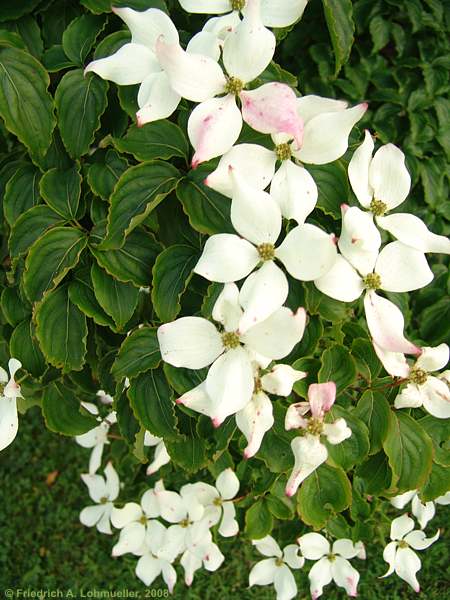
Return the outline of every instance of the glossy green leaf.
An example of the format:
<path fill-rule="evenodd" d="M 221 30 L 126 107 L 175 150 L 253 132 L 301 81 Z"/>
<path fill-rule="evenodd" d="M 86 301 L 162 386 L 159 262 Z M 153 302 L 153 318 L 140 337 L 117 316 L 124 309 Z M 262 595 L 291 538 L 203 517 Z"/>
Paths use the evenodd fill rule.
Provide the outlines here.
<path fill-rule="evenodd" d="M 303 522 L 317 530 L 322 529 L 330 518 L 348 508 L 351 503 L 352 498 L 351 485 L 345 473 L 342 469 L 323 464 L 306 479 L 301 486 L 297 496 L 297 510 Z"/>
<path fill-rule="evenodd" d="M 119 154 L 112 150 L 108 150 L 103 160 L 95 163 L 89 167 L 87 179 L 89 185 L 94 193 L 105 200 L 109 200 L 109 198 L 113 192 L 114 188 L 122 174 L 126 171 L 129 165 L 125 158 L 121 157 Z"/>
<path fill-rule="evenodd" d="M 39 183 L 41 175 L 38 169 L 32 165 L 28 165 L 18 169 L 6 185 L 5 192 L 3 199 L 3 208 L 5 217 L 9 225 L 13 226 L 20 215 L 39 203 Z"/>
<path fill-rule="evenodd" d="M 71 168 L 64 170 L 54 168 L 46 172 L 43 176 L 40 182 L 40 192 L 48 206 L 63 218 L 68 220 L 76 218 L 78 208 L 81 194 L 81 186 L 82 178 L 76 166 Z"/>
<path fill-rule="evenodd" d="M 84 364 L 86 352 L 87 325 L 85 315 L 70 300 L 67 285 L 63 285 L 48 293 L 36 309 L 35 315 L 36 325 L 36 335 L 43 353 L 49 363 L 65 372 L 73 370 L 81 370 Z"/>
<path fill-rule="evenodd" d="M 163 363 L 164 372 L 167 380 L 176 393 L 180 396 L 192 389 L 201 383 L 206 379 L 207 369 L 194 370 L 185 368 L 177 368 L 167 363 Z"/>
<path fill-rule="evenodd" d="M 249 539 L 254 540 L 260 539 L 271 533 L 273 526 L 273 518 L 269 508 L 268 502 L 263 497 L 255 502 L 246 512 L 245 517 L 245 533 Z"/>
<path fill-rule="evenodd" d="M 326 420 L 328 422 L 334 422 L 339 418 L 344 418 L 348 427 L 351 429 L 352 433 L 351 437 L 336 445 L 326 443 L 330 461 L 336 466 L 340 467 L 346 471 L 352 469 L 356 464 L 360 464 L 368 455 L 370 446 L 369 439 L 369 433 L 365 423 L 353 413 L 335 404 L 328 413 Z"/>
<path fill-rule="evenodd" d="M 9 241 L 10 257 L 17 257 L 27 252 L 31 245 L 49 229 L 54 226 L 63 224 L 64 220 L 56 213 L 48 207 L 43 205 L 38 205 L 28 210 L 19 217 L 12 227 Z"/>
<path fill-rule="evenodd" d="M 354 382 L 356 375 L 356 368 L 354 360 L 349 351 L 346 347 L 338 344 L 334 344 L 325 350 L 321 356 L 321 367 L 318 374 L 318 379 L 319 383 L 335 381 L 337 389 L 337 394 L 341 393 L 347 386 Z"/>
<path fill-rule="evenodd" d="M 420 491 L 420 497 L 423 502 L 428 502 L 446 494 L 450 488 L 450 469 L 435 462 L 433 462 L 429 476 L 424 486 Z"/>
<path fill-rule="evenodd" d="M 45 51 L 42 58 L 42 62 L 45 68 L 51 73 L 60 71 L 74 66 L 73 62 L 69 59 L 64 52 L 62 45 L 53 45 Z"/>
<path fill-rule="evenodd" d="M 17 33 L 25 43 L 25 48 L 40 61 L 43 51 L 43 42 L 41 36 L 41 30 L 35 18 L 30 15 L 26 15 L 17 20 L 4 24 L 11 32 L 13 31 Z"/>
<path fill-rule="evenodd" d="M 374 350 L 373 345 L 369 340 L 361 338 L 353 339 L 352 346 L 352 354 L 356 361 L 358 371 L 370 382 L 378 376 L 382 367 L 381 363 Z"/>
<path fill-rule="evenodd" d="M 45 389 L 42 398 L 42 412 L 48 429 L 53 432 L 69 436 L 80 435 L 96 427 L 98 423 L 94 417 L 85 411 L 72 391 L 61 383 L 53 383 Z"/>
<path fill-rule="evenodd" d="M 65 74 L 58 85 L 55 96 L 55 102 L 58 115 L 58 124 L 63 142 L 68 152 L 72 158 L 78 158 L 87 153 L 94 139 L 95 133 L 100 126 L 100 119 L 107 106 L 107 94 L 108 86 L 107 82 L 89 73 L 84 77 L 82 69 L 74 69 Z"/>
<path fill-rule="evenodd" d="M 340 160 L 324 165 L 304 165 L 315 180 L 319 193 L 317 206 L 321 211 L 337 220 L 341 219 L 341 204 L 349 197 L 349 188 L 347 172 L 342 162 Z M 346 2 L 351 0 L 342 0 Z"/>
<path fill-rule="evenodd" d="M 100 14 L 106 12 L 110 12 L 111 8 L 111 4 L 110 0 L 80 0 L 81 4 L 87 8 L 92 12 L 96 14 Z"/>
<path fill-rule="evenodd" d="M 142 327 L 134 331 L 125 339 L 120 348 L 111 370 L 112 374 L 118 379 L 127 377 L 132 378 L 144 372 L 157 367 L 161 360 L 159 345 L 156 333 L 157 329 L 152 327 Z"/>
<path fill-rule="evenodd" d="M 29 252 L 25 263 L 26 269 L 24 276 L 24 288 L 28 298 L 32 302 L 40 300 L 44 294 L 55 287 L 78 262 L 80 255 L 87 243 L 87 238 L 83 232 L 76 228 L 62 227 L 54 227 L 48 231 L 34 243 Z"/>
<path fill-rule="evenodd" d="M 337 75 L 342 67 L 348 60 L 354 40 L 355 25 L 353 19 L 353 5 L 352 0 L 322 0 L 325 16 L 335 55 L 335 75 Z"/>
<path fill-rule="evenodd" d="M 90 273 L 90 269 L 88 267 L 77 270 L 74 275 L 74 279 L 69 283 L 69 295 L 70 301 L 76 305 L 82 312 L 92 319 L 98 324 L 104 326 L 108 326 L 115 329 L 115 324 L 112 318 L 105 312 L 96 299 Z"/>
<path fill-rule="evenodd" d="M 135 417 L 132 410 L 126 393 L 124 391 L 118 395 L 117 399 L 115 402 L 115 408 L 117 416 L 117 423 L 121 434 L 129 446 L 134 446 L 137 435 L 141 428 L 140 424 Z"/>
<path fill-rule="evenodd" d="M 6 47 L 0 49 L 0 115 L 4 120 L 6 126 L 30 151 L 33 156 L 39 159 L 44 156 L 52 141 L 52 134 L 55 124 L 52 99 L 47 89 L 50 82 L 48 74 L 39 62 L 27 52 L 16 48 Z"/>
<path fill-rule="evenodd" d="M 42 0 L 2 0 L 0 7 L 0 22 L 6 21 L 19 18 L 24 15 L 31 13 Z"/>
<path fill-rule="evenodd" d="M 343 320 L 348 316 L 349 310 L 345 303 L 338 301 L 325 295 L 316 288 L 313 283 L 307 283 L 302 285 L 304 285 L 306 292 L 306 308 L 308 313 L 314 315 L 318 315 L 329 321 L 334 322 Z"/>
<path fill-rule="evenodd" d="M 133 314 L 137 304 L 139 292 L 137 288 L 129 283 L 121 282 L 108 274 L 94 262 L 91 269 L 91 277 L 95 296 L 98 302 L 103 309 L 114 321 L 118 329 L 121 331 L 131 318 Z"/>
<path fill-rule="evenodd" d="M 188 436 L 179 436 L 175 439 L 165 440 L 166 448 L 171 458 L 172 463 L 189 473 L 195 473 L 207 466 L 211 459 L 208 448 L 204 440 L 198 437 Z"/>
<path fill-rule="evenodd" d="M 131 126 L 124 137 L 113 139 L 113 144 L 118 151 L 131 154 L 139 161 L 148 161 L 154 159 L 168 159 L 174 157 L 179 157 L 187 159 L 189 148 L 189 144 L 182 130 L 175 124 L 167 120 L 162 120 L 149 123 L 141 127 L 135 125 Z"/>
<path fill-rule="evenodd" d="M 26 300 L 21 297 L 18 287 L 5 287 L 1 294 L 1 311 L 7 322 L 14 327 L 29 316 L 31 313 L 31 307 Z"/>
<path fill-rule="evenodd" d="M 182 244 L 171 246 L 162 252 L 158 257 L 153 268 L 153 277 L 152 300 L 153 306 L 157 314 L 161 321 L 166 322 L 174 320 L 181 310 L 180 300 L 192 276 L 194 268 L 200 256 L 200 251 L 190 246 Z"/>
<path fill-rule="evenodd" d="M 84 66 L 85 60 L 91 49 L 97 37 L 106 25 L 106 20 L 102 17 L 89 14 L 84 14 L 72 21 L 64 32 L 62 39 L 63 50 L 67 57 L 75 64 L 80 67 Z"/>
<path fill-rule="evenodd" d="M 24 369 L 34 377 L 40 377 L 44 372 L 46 368 L 46 362 L 35 337 L 34 326 L 29 318 L 21 322 L 14 330 L 10 339 L 10 351 L 11 355 L 20 360 Z"/>
<path fill-rule="evenodd" d="M 384 395 L 378 391 L 367 390 L 360 398 L 354 412 L 354 414 L 362 420 L 366 425 L 369 431 L 370 445 L 370 454 L 374 454 L 378 452 L 382 449 L 382 445 L 388 432 L 390 413 L 390 407 Z"/>
<path fill-rule="evenodd" d="M 356 472 L 357 476 L 363 479 L 364 483 L 364 487 L 367 494 L 378 495 L 389 488 L 392 480 L 392 471 L 389 465 L 389 459 L 383 451 L 380 451 L 367 459 L 364 463 L 357 467 Z"/>
<path fill-rule="evenodd" d="M 292 433 L 286 432 L 284 426 L 286 409 L 278 403 L 274 403 L 273 407 L 275 423 L 271 429 L 265 434 L 260 448 L 257 454 L 257 458 L 262 459 L 270 472 L 278 473 L 292 469 L 294 461 L 291 445 Z"/>

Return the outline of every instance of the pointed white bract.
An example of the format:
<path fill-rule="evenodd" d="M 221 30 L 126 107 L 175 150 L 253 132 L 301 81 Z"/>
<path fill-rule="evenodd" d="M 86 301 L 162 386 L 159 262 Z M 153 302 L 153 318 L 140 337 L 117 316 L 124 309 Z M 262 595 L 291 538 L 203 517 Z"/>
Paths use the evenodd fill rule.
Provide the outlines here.
<path fill-rule="evenodd" d="M 108 437 L 108 433 L 111 426 L 116 423 L 117 419 L 116 412 L 112 411 L 109 415 L 102 420 L 99 416 L 97 419 L 100 422 L 98 426 L 83 434 L 75 436 L 75 441 L 81 446 L 85 448 L 92 448 L 89 464 L 89 474 L 95 474 L 101 465 L 104 447 L 107 444 L 109 444 Z M 97 393 L 102 403 L 110 404 L 108 398 L 101 390 Z M 98 410 L 95 405 L 91 405 L 95 411 L 91 410 L 94 414 L 98 415 Z M 106 398 L 107 402 L 102 399 Z"/>
<path fill-rule="evenodd" d="M 392 520 L 390 536 L 392 541 L 385 548 L 383 554 L 383 558 L 389 565 L 388 571 L 381 577 L 386 577 L 395 572 L 398 576 L 409 584 L 416 592 L 420 592 L 420 586 L 416 576 L 421 567 L 421 562 L 419 558 L 413 550 L 423 550 L 427 548 L 437 540 L 439 536 L 439 530 L 432 538 L 427 538 L 422 530 L 414 530 L 414 521 L 406 514 Z"/>
<path fill-rule="evenodd" d="M 297 540 L 302 554 L 306 559 L 317 561 L 311 569 L 308 575 L 310 582 L 310 591 L 312 599 L 315 600 L 323 594 L 323 588 L 333 580 L 338 586 L 344 588 L 348 595 L 352 597 L 357 597 L 357 587 L 360 577 L 358 571 L 350 564 L 349 560 L 356 557 L 365 558 L 364 546 L 361 541 L 355 544 L 349 539 L 339 539 L 332 544 L 321 534 L 313 532 L 302 536 Z"/>
<path fill-rule="evenodd" d="M 96 504 L 87 507 L 82 510 L 80 514 L 80 520 L 82 524 L 88 527 L 96 527 L 99 532 L 110 535 L 112 534 L 110 521 L 114 503 L 118 496 L 120 483 L 118 475 L 110 461 L 104 471 L 105 477 L 95 474 L 82 474 L 81 478 L 88 488 L 89 496 Z"/>
<path fill-rule="evenodd" d="M 412 490 L 390 499 L 391 504 L 398 509 L 404 509 L 407 504 L 411 501 L 411 509 L 412 513 L 419 523 L 421 529 L 425 529 L 426 525 L 435 515 L 435 507 L 434 502 L 430 501 L 422 503 L 416 489 Z"/>
<path fill-rule="evenodd" d="M 155 447 L 154 460 L 148 465 L 146 473 L 148 475 L 152 475 L 158 471 L 161 467 L 170 462 L 170 456 L 168 453 L 163 439 L 153 435 L 146 431 L 144 438 L 144 445 L 146 446 Z"/>
<path fill-rule="evenodd" d="M 274 538 L 269 535 L 257 540 L 253 540 L 252 543 L 263 556 L 269 557 L 258 562 L 252 568 L 249 575 L 249 586 L 260 585 L 274 585 L 277 596 L 277 600 L 290 600 L 297 596 L 297 586 L 293 575 L 290 569 L 299 569 L 303 567 L 305 561 L 303 557 L 299 555 L 300 549 L 297 544 L 291 544 L 285 547 L 282 551 Z"/>
<path fill-rule="evenodd" d="M 0 451 L 4 449 L 14 441 L 18 431 L 18 421 L 17 398 L 22 397 L 20 387 L 15 380 L 15 374 L 22 366 L 21 362 L 15 358 L 11 358 L 8 362 L 8 368 L 9 374 L 0 366 L 0 387 L 1 391 L 0 398 Z"/>

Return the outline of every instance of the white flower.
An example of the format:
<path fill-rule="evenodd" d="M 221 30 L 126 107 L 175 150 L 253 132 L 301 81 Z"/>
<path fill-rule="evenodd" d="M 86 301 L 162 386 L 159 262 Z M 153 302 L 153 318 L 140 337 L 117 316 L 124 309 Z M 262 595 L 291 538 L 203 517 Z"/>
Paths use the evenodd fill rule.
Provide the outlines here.
<path fill-rule="evenodd" d="M 186 536 L 185 543 L 185 549 L 179 563 L 183 566 L 185 574 L 185 582 L 187 586 L 191 585 L 196 571 L 203 566 L 208 571 L 212 572 L 217 570 L 221 565 L 225 558 L 218 547 L 212 540 L 212 535 L 203 521 L 190 528 Z"/>
<path fill-rule="evenodd" d="M 151 521 L 148 524 L 143 543 L 140 548 L 136 553 L 140 557 L 136 566 L 136 575 L 146 586 L 150 586 L 161 573 L 170 593 L 172 593 L 177 579 L 176 571 L 171 563 L 175 560 L 176 556 L 168 556 L 167 553 L 162 556 L 165 547 L 166 529 L 159 521 Z"/>
<path fill-rule="evenodd" d="M 416 573 L 421 567 L 421 562 L 419 558 L 411 548 L 415 550 L 422 550 L 427 548 L 439 538 L 439 529 L 433 538 L 426 538 L 424 532 L 419 530 L 414 530 L 414 521 L 405 514 L 392 521 L 390 536 L 392 541 L 388 543 L 384 550 L 383 555 L 384 560 L 389 564 L 389 570 L 381 577 L 386 577 L 390 575 L 395 571 L 398 576 L 409 584 L 416 592 L 420 592 L 420 587 L 416 577 Z"/>
<path fill-rule="evenodd" d="M 162 466 L 170 462 L 171 459 L 168 453 L 163 439 L 153 435 L 146 431 L 144 438 L 144 445 L 152 447 L 155 446 L 154 460 L 148 465 L 146 473 L 148 475 L 152 475 L 158 471 Z"/>
<path fill-rule="evenodd" d="M 181 96 L 189 100 L 201 103 L 191 113 L 188 123 L 188 135 L 195 152 L 192 162 L 194 168 L 202 162 L 223 154 L 231 148 L 238 138 L 242 127 L 243 119 L 255 129 L 264 133 L 284 132 L 290 134 L 300 143 L 301 126 L 296 110 L 296 96 L 292 89 L 282 83 L 271 83 L 250 91 L 244 91 L 244 87 L 262 73 L 272 60 L 276 43 L 274 34 L 263 26 L 259 13 L 259 1 L 249 0 L 245 17 L 227 36 L 223 45 L 223 62 L 226 74 L 213 57 L 185 52 L 177 42 L 171 43 L 161 37 L 155 46 L 159 62 L 167 74 L 172 87 Z M 237 107 L 236 98 L 242 102 L 242 111 Z"/>
<path fill-rule="evenodd" d="M 210 528 L 220 522 L 218 532 L 224 537 L 229 537 L 237 535 L 239 526 L 235 518 L 236 513 L 234 504 L 231 500 L 235 497 L 239 489 L 240 484 L 237 477 L 230 467 L 221 472 L 216 481 L 215 487 L 202 482 L 184 485 L 180 491 L 181 495 L 186 498 L 194 496 L 196 500 L 205 508 L 204 516 Z"/>
<path fill-rule="evenodd" d="M 306 559 L 319 561 L 310 569 L 309 576 L 311 597 L 315 600 L 322 595 L 324 587 L 333 580 L 340 587 L 344 588 L 349 596 L 357 597 L 357 587 L 360 575 L 357 570 L 353 568 L 348 559 L 356 557 L 365 558 L 364 545 L 360 542 L 354 544 L 348 539 L 340 539 L 335 541 L 332 546 L 325 537 L 317 533 L 312 532 L 301 536 L 298 540 L 302 554 Z"/>
<path fill-rule="evenodd" d="M 103 390 L 98 390 L 96 394 L 102 404 L 108 405 L 113 403 L 114 400 L 112 396 L 108 394 Z"/>
<path fill-rule="evenodd" d="M 302 428 L 306 434 L 292 439 L 291 446 L 295 460 L 294 467 L 286 486 L 286 495 L 293 496 L 302 482 L 328 458 L 328 452 L 326 446 L 321 443 L 320 436 L 325 436 L 330 444 L 338 444 L 351 436 L 352 432 L 343 418 L 339 418 L 333 423 L 324 423 L 324 416 L 331 408 L 334 403 L 336 395 L 336 386 L 334 382 L 315 384 L 310 385 L 308 389 L 308 402 L 302 402 L 290 405 L 285 418 L 285 430 Z M 312 412 L 310 418 L 304 418 L 308 412 Z"/>
<path fill-rule="evenodd" d="M 0 366 L 0 384 L 2 388 L 0 399 L 0 451 L 10 445 L 14 440 L 18 431 L 18 421 L 17 398 L 21 396 L 20 386 L 14 380 L 15 374 L 22 366 L 21 362 L 15 358 L 11 358 L 8 362 L 9 378 L 7 372 Z"/>
<path fill-rule="evenodd" d="M 270 27 L 286 27 L 296 22 L 302 15 L 308 0 L 282 0 L 282 2 L 273 2 L 273 0 L 261 0 L 261 19 L 265 26 Z M 232 14 L 226 16 L 228 20 L 231 16 L 238 20 L 240 10 L 244 15 L 247 9 L 246 5 L 250 4 L 249 0 L 216 0 L 178 0 L 185 11 L 192 13 L 219 14 L 229 13 L 232 10 Z"/>
<path fill-rule="evenodd" d="M 357 198 L 362 206 L 371 211 L 378 226 L 390 233 L 401 242 L 422 252 L 436 252 L 450 254 L 450 240 L 444 237 L 430 232 L 423 221 L 416 216 L 406 213 L 400 213 L 384 216 L 386 212 L 402 204 L 410 191 L 411 179 L 405 164 L 405 157 L 402 151 L 392 144 L 387 144 L 380 147 L 372 158 L 374 143 L 369 131 L 366 130 L 364 141 L 355 152 L 349 164 L 348 171 L 350 182 Z"/>
<path fill-rule="evenodd" d="M 105 478 L 96 474 L 82 474 L 81 477 L 88 488 L 89 494 L 92 500 L 98 504 L 86 507 L 80 512 L 80 520 L 82 524 L 88 527 L 96 526 L 99 532 L 111 535 L 110 517 L 113 509 L 113 502 L 118 497 L 120 484 L 119 478 L 111 462 L 109 462 L 104 470 Z"/>
<path fill-rule="evenodd" d="M 231 283 L 225 285 L 214 306 L 213 318 L 224 326 L 222 334 L 211 322 L 199 317 L 185 317 L 159 327 L 158 338 L 163 360 L 177 367 L 200 369 L 213 363 L 204 382 L 180 398 L 177 402 L 211 417 L 215 426 L 219 426 L 227 416 L 243 409 L 251 399 L 254 388 L 254 382 L 252 362 L 255 353 L 269 359 L 276 360 L 286 356 L 301 339 L 303 335 L 306 319 L 306 312 L 301 308 L 294 314 L 289 308 L 281 307 L 267 319 L 242 333 L 237 329 L 243 312 L 239 300 L 239 290 L 235 284 Z"/>
<path fill-rule="evenodd" d="M 274 538 L 268 535 L 261 539 L 257 540 L 252 540 L 252 543 L 263 556 L 270 557 L 256 563 L 251 570 L 249 576 L 249 586 L 258 585 L 267 585 L 274 584 L 277 595 L 277 600 L 290 600 L 297 596 L 297 586 L 293 575 L 290 569 L 299 569 L 303 567 L 304 563 L 304 558 L 298 555 L 300 548 L 295 544 L 291 544 L 285 547 L 283 553 Z"/>
<path fill-rule="evenodd" d="M 136 115 L 138 125 L 142 126 L 148 122 L 169 117 L 177 107 L 182 97 L 172 89 L 166 73 L 162 70 L 155 53 L 156 40 L 163 34 L 167 43 L 178 43 L 178 33 L 176 27 L 165 13 L 158 9 L 151 8 L 143 12 L 139 12 L 127 7 L 115 8 L 111 9 L 126 23 L 132 35 L 131 42 L 126 44 L 111 56 L 93 61 L 86 66 L 85 73 L 92 71 L 104 79 L 112 81 L 119 85 L 141 84 L 138 93 L 138 104 L 140 109 Z"/>
<path fill-rule="evenodd" d="M 237 173 L 233 178 L 233 196 L 231 206 L 231 221 L 239 235 L 227 234 L 215 234 L 208 239 L 194 271 L 209 280 L 224 283 L 237 281 L 247 276 L 261 263 L 260 267 L 246 279 L 241 289 L 239 297 L 244 313 L 239 322 L 239 330 L 243 332 L 273 314 L 285 301 L 288 295 L 289 287 L 287 278 L 283 271 L 276 265 L 275 260 L 281 261 L 291 275 L 302 281 L 309 281 L 319 278 L 330 270 L 336 259 L 337 254 L 333 236 L 310 224 L 303 224 L 292 229 L 277 248 L 275 245 L 281 232 L 282 220 L 280 209 L 275 200 L 267 193 L 250 187 Z"/>
<path fill-rule="evenodd" d="M 391 498 L 390 502 L 396 509 L 403 509 L 412 500 L 411 509 L 413 514 L 419 522 L 421 529 L 424 529 L 429 521 L 435 516 L 435 507 L 434 502 L 430 501 L 425 503 L 425 504 L 421 502 L 417 492 L 417 490 L 412 490 Z"/>
<path fill-rule="evenodd" d="M 101 421 L 98 426 L 83 434 L 75 436 L 75 441 L 81 446 L 85 448 L 92 448 L 89 464 L 89 474 L 94 474 L 100 467 L 103 453 L 104 445 L 109 444 L 108 437 L 110 426 L 117 422 L 116 412 L 112 411 L 104 420 L 97 416 L 97 420 Z M 89 403 L 83 403 L 83 406 L 90 412 L 95 415 L 98 415 L 98 410 L 96 406 Z"/>
<path fill-rule="evenodd" d="M 449 358 L 449 348 L 447 344 L 443 343 L 436 347 L 423 347 L 419 356 L 412 368 L 408 367 L 409 371 L 407 375 L 409 381 L 405 388 L 397 395 L 394 405 L 397 409 L 409 407 L 417 408 L 422 407 L 435 417 L 443 419 L 450 418 L 450 395 L 449 384 L 444 377 L 429 375 L 433 372 L 443 368 L 447 365 Z"/>

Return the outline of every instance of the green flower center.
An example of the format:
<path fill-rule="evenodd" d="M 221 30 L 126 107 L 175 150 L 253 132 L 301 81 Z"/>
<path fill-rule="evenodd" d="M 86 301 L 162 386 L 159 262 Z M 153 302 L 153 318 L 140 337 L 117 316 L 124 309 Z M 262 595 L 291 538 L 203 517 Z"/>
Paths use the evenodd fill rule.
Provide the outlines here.
<path fill-rule="evenodd" d="M 263 243 L 259 245 L 258 244 L 257 249 L 259 254 L 262 261 L 269 261 L 274 259 L 275 255 L 275 248 L 274 244 L 268 243 Z"/>
<path fill-rule="evenodd" d="M 370 273 L 363 278 L 363 283 L 366 289 L 373 290 L 379 289 L 381 286 L 381 278 L 379 274 L 375 273 Z"/>
<path fill-rule="evenodd" d="M 387 211 L 388 209 L 387 205 L 383 202 L 379 200 L 373 199 L 370 204 L 370 211 L 376 216 L 380 216 L 384 215 Z"/>
<path fill-rule="evenodd" d="M 144 525 L 148 524 L 147 523 L 147 519 L 145 515 L 142 515 L 140 519 L 139 520 L 140 523 Z"/>
<path fill-rule="evenodd" d="M 232 10 L 237 11 L 241 11 L 245 6 L 245 0 L 231 0 L 231 2 Z"/>
<path fill-rule="evenodd" d="M 307 428 L 306 426 L 306 431 L 312 435 L 319 436 L 323 431 L 323 422 L 319 419 L 314 418 L 310 418 L 308 421 Z"/>
<path fill-rule="evenodd" d="M 237 348 L 240 344 L 240 342 L 239 335 L 235 332 L 224 332 L 222 335 L 222 342 L 225 348 L 228 349 L 233 349 Z"/>
<path fill-rule="evenodd" d="M 336 555 L 332 553 L 328 553 L 330 554 L 327 554 L 327 558 L 330 562 L 334 562 L 336 559 Z"/>
<path fill-rule="evenodd" d="M 401 539 L 398 543 L 398 547 L 404 549 L 409 547 L 409 545 L 406 541 L 402 540 Z"/>
<path fill-rule="evenodd" d="M 187 528 L 192 522 L 187 518 L 186 518 L 181 521 L 180 521 L 179 525 L 183 528 Z"/>
<path fill-rule="evenodd" d="M 279 161 L 283 161 L 290 160 L 291 158 L 291 149 L 290 144 L 286 143 L 283 143 L 276 146 L 275 149 L 276 156 Z"/>
<path fill-rule="evenodd" d="M 258 377 L 257 376 L 254 380 L 254 392 L 252 393 L 258 393 L 262 391 L 262 386 L 261 379 Z"/>
<path fill-rule="evenodd" d="M 275 563 L 276 566 L 279 567 L 283 566 L 284 562 L 283 562 L 282 558 L 276 558 Z"/>
<path fill-rule="evenodd" d="M 100 499 L 100 504 L 106 504 L 108 501 L 109 500 L 107 496 L 106 498 L 105 496 Z"/>
<path fill-rule="evenodd" d="M 411 369 L 408 379 L 412 382 L 418 385 L 423 385 L 427 380 L 428 376 L 427 372 L 422 369 L 415 367 Z"/>
<path fill-rule="evenodd" d="M 220 497 L 218 497 L 213 500 L 213 505 L 218 506 L 218 507 L 222 506 L 222 498 Z"/>
<path fill-rule="evenodd" d="M 240 79 L 231 76 L 227 78 L 227 82 L 225 87 L 225 91 L 230 94 L 237 96 L 241 93 L 244 87 L 244 83 Z"/>

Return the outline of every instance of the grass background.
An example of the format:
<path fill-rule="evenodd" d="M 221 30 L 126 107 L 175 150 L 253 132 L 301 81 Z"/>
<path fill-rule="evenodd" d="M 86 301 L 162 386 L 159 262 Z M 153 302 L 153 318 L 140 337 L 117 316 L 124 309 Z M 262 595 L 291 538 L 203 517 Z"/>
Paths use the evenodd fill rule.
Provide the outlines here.
<path fill-rule="evenodd" d="M 44 429 L 39 410 L 35 406 L 20 422 L 19 434 L 15 442 L 0 455 L 0 591 L 7 588 L 53 589 L 70 590 L 76 595 L 81 595 L 81 590 L 121 590 L 140 591 L 143 598 L 147 588 L 133 575 L 136 559 L 130 556 L 113 559 L 110 555 L 113 539 L 81 525 L 78 518 L 80 510 L 90 502 L 86 489 L 79 476 L 87 468 L 89 451 L 78 446 L 73 440 L 52 434 Z M 182 570 L 173 596 L 176 600 L 247 599 L 272 600 L 276 596 L 272 587 L 255 587 L 248 590 L 248 573 L 253 564 L 261 557 L 249 545 L 238 538 L 234 540 L 220 540 L 220 546 L 227 559 L 218 571 L 211 574 L 200 570 L 196 575 L 191 589 L 186 588 L 182 581 Z M 441 527 L 441 539 L 426 551 L 420 553 L 424 566 L 418 575 L 423 591 L 422 596 L 428 600 L 444 600 L 450 598 L 449 582 L 450 576 L 448 541 L 449 510 L 439 506 L 437 516 L 426 530 L 430 535 L 437 527 Z M 376 578 L 385 572 L 386 565 L 381 557 L 382 549 L 378 546 L 369 547 L 367 552 L 371 559 L 365 562 L 355 559 L 354 564 L 361 574 L 359 597 L 365 600 L 381 599 L 402 600 L 416 597 L 415 593 L 403 582 L 394 577 L 383 580 Z M 307 568 L 296 574 L 300 599 L 309 598 Z M 345 592 L 330 585 L 324 591 L 324 598 L 335 600 L 346 598 Z M 166 588 L 158 578 L 153 585 L 153 594 Z M 48 479 L 55 471 L 59 472 L 53 483 L 49 485 Z"/>

